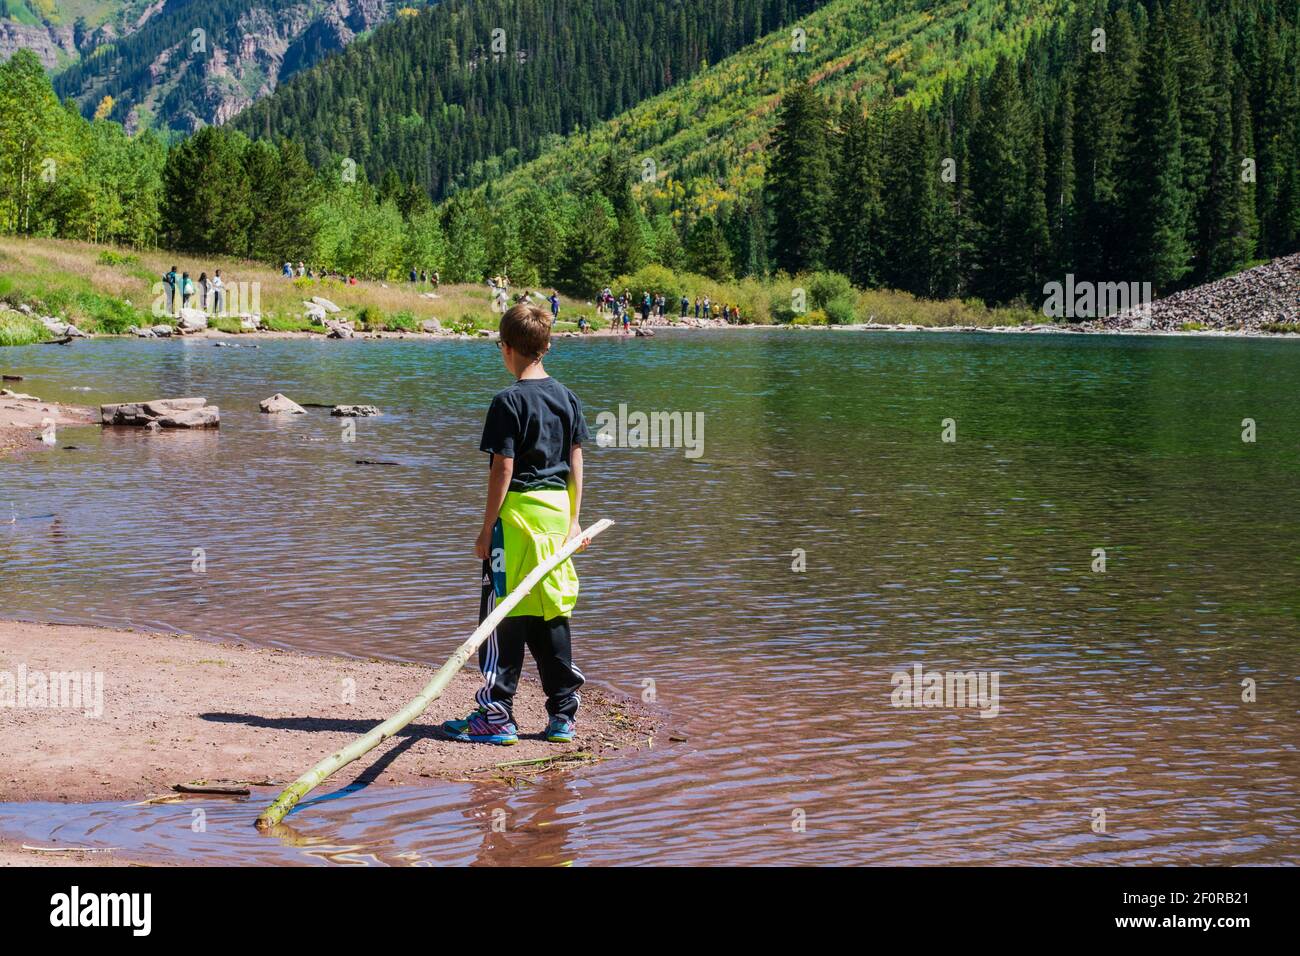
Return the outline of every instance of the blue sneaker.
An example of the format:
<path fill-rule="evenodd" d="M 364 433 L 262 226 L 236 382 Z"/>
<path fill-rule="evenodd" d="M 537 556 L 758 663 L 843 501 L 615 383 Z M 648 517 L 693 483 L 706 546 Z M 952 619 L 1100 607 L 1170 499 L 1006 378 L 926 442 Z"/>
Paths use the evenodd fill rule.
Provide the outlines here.
<path fill-rule="evenodd" d="M 553 716 L 549 722 L 545 732 L 545 739 L 550 742 L 561 743 L 568 743 L 573 741 L 576 730 L 575 722 L 563 716 Z"/>
<path fill-rule="evenodd" d="M 465 718 L 460 720 L 449 720 L 440 725 L 439 730 L 446 738 L 462 742 L 486 743 L 504 746 L 512 745 L 518 743 L 517 728 L 513 722 L 496 723 L 491 721 L 483 710 L 477 709 Z"/>

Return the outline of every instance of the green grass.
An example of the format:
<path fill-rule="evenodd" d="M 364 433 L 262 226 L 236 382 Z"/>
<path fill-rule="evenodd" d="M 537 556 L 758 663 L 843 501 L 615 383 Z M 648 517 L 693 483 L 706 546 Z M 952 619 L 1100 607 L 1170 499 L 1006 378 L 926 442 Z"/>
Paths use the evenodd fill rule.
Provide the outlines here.
<path fill-rule="evenodd" d="M 289 332 L 313 332 L 322 333 L 326 331 L 320 326 L 313 326 L 306 317 L 289 314 L 262 314 L 262 327 L 270 331 Z M 238 324 L 238 320 L 234 321 Z"/>
<path fill-rule="evenodd" d="M 29 305 L 39 315 L 56 315 L 88 332 L 121 334 L 131 325 L 152 326 L 164 320 L 151 315 L 155 283 L 172 264 L 195 275 L 221 267 L 233 296 L 235 282 L 259 283 L 262 326 L 271 331 L 325 333 L 303 314 L 303 301 L 319 294 L 341 306 L 337 318 L 354 320 L 361 330 L 416 332 L 428 318 L 437 318 L 446 331 L 476 334 L 480 329 L 496 330 L 501 316 L 493 311 L 486 285 L 443 286 L 438 299 L 426 299 L 406 283 L 345 285 L 332 280 L 283 280 L 271 267 L 239 260 L 200 258 L 164 251 L 126 251 L 70 241 L 0 237 L 0 301 Z M 1044 321 L 1032 308 L 988 308 L 976 301 L 932 301 L 889 290 L 855 290 L 841 277 L 830 273 L 763 280 L 750 278 L 722 282 L 654 265 L 614 281 L 615 292 L 629 291 L 637 303 L 643 290 L 666 294 L 670 316 L 676 317 L 678 298 L 709 295 L 715 307 L 738 305 L 743 323 L 776 324 L 783 322 L 837 324 L 866 323 L 935 326 L 1011 326 Z M 599 316 L 585 300 L 562 296 L 559 331 L 575 330 L 578 316 L 584 315 L 596 330 L 607 327 L 610 318 Z M 213 316 L 209 321 L 220 331 L 237 334 L 243 331 L 236 316 Z M 794 313 L 792 303 L 797 288 L 804 289 L 807 301 L 804 315 Z"/>
<path fill-rule="evenodd" d="M 28 345 L 48 340 L 50 336 L 44 325 L 37 319 L 18 313 L 7 313 L 0 313 L 0 347 Z"/>

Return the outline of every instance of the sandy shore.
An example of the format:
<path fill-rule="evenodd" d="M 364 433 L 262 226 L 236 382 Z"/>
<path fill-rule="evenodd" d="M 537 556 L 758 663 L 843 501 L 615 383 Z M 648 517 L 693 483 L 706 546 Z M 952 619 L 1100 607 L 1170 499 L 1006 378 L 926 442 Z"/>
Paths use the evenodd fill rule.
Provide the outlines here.
<path fill-rule="evenodd" d="M 169 792 L 174 785 L 193 781 L 286 784 L 323 757 L 390 716 L 419 691 L 442 659 L 425 666 L 315 656 L 199 640 L 188 636 L 0 621 L 0 802 L 140 799 Z M 544 699 L 535 680 L 526 679 L 515 702 L 521 742 L 510 747 L 456 743 L 435 736 L 437 724 L 470 711 L 478 673 L 462 672 L 417 722 L 338 775 L 341 783 L 360 777 L 379 784 L 412 784 L 492 769 L 496 763 L 584 751 L 606 758 L 635 751 L 654 734 L 653 720 L 641 707 L 592 689 L 584 690 L 577 737 L 571 744 L 550 744 L 540 737 L 546 722 Z M 22 677 L 29 687 L 50 684 L 50 672 L 92 674 L 77 683 L 85 692 L 75 706 L 52 706 L 17 700 L 15 688 Z"/>
<path fill-rule="evenodd" d="M 27 395 L 21 391 L 22 382 L 5 382 L 0 394 L 0 457 L 19 449 L 35 445 L 41 441 L 41 432 L 45 423 L 52 421 L 57 427 L 96 423 L 100 420 L 96 410 L 84 407 L 41 401 L 39 397 Z"/>

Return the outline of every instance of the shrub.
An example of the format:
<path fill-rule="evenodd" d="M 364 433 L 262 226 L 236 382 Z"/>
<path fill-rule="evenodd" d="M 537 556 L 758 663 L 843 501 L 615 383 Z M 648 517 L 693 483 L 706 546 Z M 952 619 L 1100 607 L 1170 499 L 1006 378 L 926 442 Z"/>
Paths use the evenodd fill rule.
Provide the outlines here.
<path fill-rule="evenodd" d="M 828 271 L 823 271 L 801 277 L 807 290 L 809 301 L 813 308 L 821 309 L 832 301 L 854 296 L 856 291 L 847 277 L 839 273 Z"/>
<path fill-rule="evenodd" d="M 822 310 L 826 315 L 828 324 L 841 325 L 854 323 L 857 319 L 854 301 L 855 297 L 849 296 L 835 298 L 826 303 Z"/>
<path fill-rule="evenodd" d="M 479 326 L 478 320 L 473 314 L 465 313 L 458 319 L 451 320 L 444 324 L 445 328 L 456 334 L 474 334 Z"/>
<path fill-rule="evenodd" d="M 639 308 L 642 291 L 664 294 L 673 306 L 686 289 L 686 283 L 672 270 L 659 264 L 651 264 L 641 268 L 632 274 L 618 277 L 610 287 L 620 292 L 626 289 L 632 293 L 634 307 Z"/>
<path fill-rule="evenodd" d="M 361 307 L 357 313 L 357 320 L 366 331 L 373 331 L 383 329 L 388 319 L 387 315 L 379 308 L 370 305 L 366 305 Z"/>
<path fill-rule="evenodd" d="M 119 253 L 115 251 L 106 249 L 99 254 L 97 261 L 98 265 L 113 266 L 118 266 L 135 265 L 139 263 L 139 257 L 131 254 Z"/>
<path fill-rule="evenodd" d="M 404 331 L 412 332 L 420 330 L 420 322 L 417 316 L 409 310 L 401 310 L 388 317 L 387 328 L 393 331 Z"/>

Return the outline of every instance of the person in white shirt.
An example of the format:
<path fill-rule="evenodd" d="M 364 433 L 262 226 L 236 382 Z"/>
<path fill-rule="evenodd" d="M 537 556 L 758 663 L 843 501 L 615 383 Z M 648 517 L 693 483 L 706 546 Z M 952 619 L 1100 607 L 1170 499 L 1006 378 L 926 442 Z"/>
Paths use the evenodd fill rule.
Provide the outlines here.
<path fill-rule="evenodd" d="M 220 314 L 223 312 L 223 302 L 224 284 L 222 279 L 220 270 L 216 270 L 209 284 L 213 298 L 213 312 Z"/>

